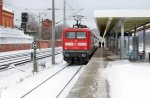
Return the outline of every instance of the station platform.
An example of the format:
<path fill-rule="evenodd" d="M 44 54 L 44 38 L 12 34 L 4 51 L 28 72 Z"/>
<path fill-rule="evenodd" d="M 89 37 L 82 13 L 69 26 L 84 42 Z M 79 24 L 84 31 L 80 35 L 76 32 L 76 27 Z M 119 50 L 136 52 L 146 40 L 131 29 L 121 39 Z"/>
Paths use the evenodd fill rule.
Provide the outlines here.
<path fill-rule="evenodd" d="M 119 56 L 114 55 L 113 53 L 105 48 L 98 48 L 87 65 L 86 66 L 84 70 L 77 81 L 74 86 L 71 90 L 67 97 L 68 98 L 110 98 L 109 95 L 109 86 L 107 80 L 104 79 L 101 74 L 102 70 L 106 67 L 108 62 L 111 61 L 119 60 Z"/>

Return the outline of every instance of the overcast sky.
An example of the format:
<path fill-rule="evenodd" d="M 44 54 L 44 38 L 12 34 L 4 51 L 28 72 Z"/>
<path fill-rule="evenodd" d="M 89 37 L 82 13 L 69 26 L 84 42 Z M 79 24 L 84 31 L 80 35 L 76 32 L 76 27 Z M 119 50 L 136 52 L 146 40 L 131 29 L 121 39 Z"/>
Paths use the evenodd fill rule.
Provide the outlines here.
<path fill-rule="evenodd" d="M 84 22 L 85 23 L 92 28 L 95 27 L 96 27 L 94 19 L 94 15 L 93 11 L 95 10 L 108 9 L 150 9 L 150 0 L 66 0 L 67 3 L 66 4 L 67 9 L 85 9 L 81 12 L 77 14 L 80 14 L 86 16 L 87 19 L 83 20 Z M 47 18 L 51 19 L 51 11 L 39 10 L 37 9 L 42 9 L 51 8 L 52 3 L 51 5 L 52 0 L 4 0 L 4 6 L 14 11 L 15 13 L 15 19 L 19 19 L 21 16 L 21 12 L 25 11 L 25 8 L 36 14 L 40 12 L 42 13 L 47 13 L 47 16 L 45 16 L 45 14 L 42 15 L 42 19 Z M 62 10 L 58 10 L 57 12 L 56 10 L 56 22 L 62 20 L 63 18 L 63 12 Z M 55 0 L 56 4 L 56 8 L 63 9 L 63 0 Z M 71 10 L 67 10 L 67 16 L 68 16 L 76 12 L 77 11 Z M 70 17 L 67 21 L 68 24 L 73 24 L 73 20 L 72 22 Z M 15 24 L 19 24 L 20 22 L 15 21 Z"/>

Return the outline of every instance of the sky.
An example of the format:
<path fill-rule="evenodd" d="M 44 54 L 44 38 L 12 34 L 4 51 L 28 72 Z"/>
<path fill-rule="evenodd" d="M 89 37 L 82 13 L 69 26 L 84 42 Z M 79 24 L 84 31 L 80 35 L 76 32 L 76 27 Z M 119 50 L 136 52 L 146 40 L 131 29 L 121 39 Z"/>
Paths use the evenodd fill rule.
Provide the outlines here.
<path fill-rule="evenodd" d="M 96 24 L 94 18 L 94 10 L 109 9 L 107 10 L 112 9 L 150 9 L 150 0 L 66 0 L 66 9 L 77 9 L 75 10 L 67 10 L 66 12 L 66 16 L 70 16 L 70 15 L 75 13 L 76 12 L 80 9 L 85 9 L 79 13 L 76 14 L 81 15 L 82 15 L 86 17 L 87 18 L 83 19 L 83 23 L 87 24 L 89 27 L 94 28 L 96 27 Z M 42 19 L 47 18 L 51 19 L 51 11 L 41 10 L 37 10 L 40 9 L 44 9 L 51 8 L 52 3 L 52 0 L 4 0 L 4 5 L 8 8 L 14 11 L 15 13 L 15 19 L 19 20 L 19 19 L 21 16 L 21 12 L 26 11 L 27 11 L 27 10 L 24 10 L 25 8 L 29 10 L 28 11 L 28 13 L 29 11 L 38 15 L 39 11 L 41 13 L 47 13 L 42 15 Z M 63 0 L 55 0 L 55 4 L 56 8 L 61 9 L 56 11 L 56 22 L 58 22 L 63 19 Z M 76 23 L 71 19 L 73 18 L 67 18 L 67 24 L 73 25 L 71 24 Z M 20 22 L 15 20 L 15 24 L 19 24 Z M 60 24 L 62 23 L 61 21 Z"/>

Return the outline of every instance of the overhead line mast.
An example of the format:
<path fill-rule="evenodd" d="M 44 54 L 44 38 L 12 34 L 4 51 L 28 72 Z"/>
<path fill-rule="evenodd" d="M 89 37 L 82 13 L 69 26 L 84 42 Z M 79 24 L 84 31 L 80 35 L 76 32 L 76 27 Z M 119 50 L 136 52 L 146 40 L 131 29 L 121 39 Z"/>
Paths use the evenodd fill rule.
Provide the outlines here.
<path fill-rule="evenodd" d="M 55 0 L 52 0 L 52 64 L 55 64 Z"/>
<path fill-rule="evenodd" d="M 64 0 L 64 27 L 66 27 L 66 0 Z"/>

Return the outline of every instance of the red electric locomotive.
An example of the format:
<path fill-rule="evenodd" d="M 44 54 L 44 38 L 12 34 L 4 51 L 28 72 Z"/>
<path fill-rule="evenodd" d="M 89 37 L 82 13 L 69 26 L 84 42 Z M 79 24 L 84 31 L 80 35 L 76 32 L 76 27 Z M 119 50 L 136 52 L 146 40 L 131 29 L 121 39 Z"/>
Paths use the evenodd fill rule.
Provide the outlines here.
<path fill-rule="evenodd" d="M 91 31 L 90 29 L 86 28 L 64 28 L 62 36 L 62 40 L 63 52 L 64 60 L 69 63 L 77 62 L 78 63 L 83 63 L 89 60 L 90 57 L 95 50 L 96 48 L 94 44 L 95 44 L 94 41 L 94 35 Z"/>

